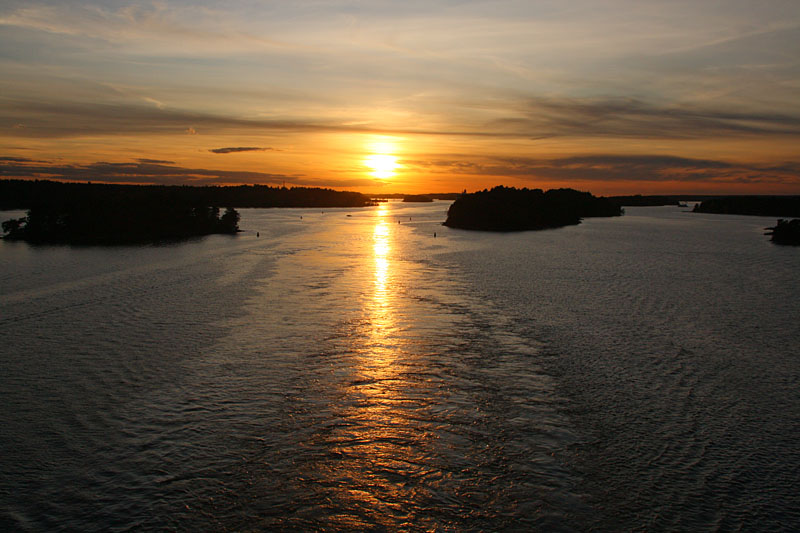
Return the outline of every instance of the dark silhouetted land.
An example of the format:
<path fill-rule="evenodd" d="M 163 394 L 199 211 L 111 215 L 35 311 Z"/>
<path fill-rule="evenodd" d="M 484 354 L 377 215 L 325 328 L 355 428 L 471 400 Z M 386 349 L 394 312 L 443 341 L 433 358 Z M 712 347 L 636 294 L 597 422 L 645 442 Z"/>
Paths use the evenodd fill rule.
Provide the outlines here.
<path fill-rule="evenodd" d="M 598 198 L 587 192 L 582 192 L 571 189 L 555 189 L 544 192 L 540 189 L 519 189 L 500 186 L 493 189 L 464 194 L 458 197 L 448 210 L 448 215 L 444 225 L 454 228 L 491 231 L 515 231 L 547 229 L 577 224 L 585 217 L 597 217 L 618 216 L 622 214 L 621 206 L 606 198 Z"/>
<path fill-rule="evenodd" d="M 1 224 L 6 239 L 19 240 L 40 244 L 72 244 L 107 245 L 145 243 L 181 240 L 192 237 L 219 233 L 234 234 L 238 232 L 239 213 L 234 208 L 227 208 L 221 216 L 218 207 L 193 207 L 139 199 L 134 201 L 89 204 L 82 202 L 56 204 L 32 207 L 24 218 L 7 220 Z"/>
<path fill-rule="evenodd" d="M 404 199 L 409 196 L 425 196 L 430 198 L 433 200 L 454 200 L 463 193 L 428 193 L 416 195 L 411 195 L 403 193 L 383 193 L 381 194 L 372 194 L 367 196 L 376 200 L 380 199 L 384 200 L 389 199 Z"/>
<path fill-rule="evenodd" d="M 431 196 L 422 194 L 416 195 L 405 195 L 403 198 L 403 202 L 419 202 L 417 203 L 433 202 L 433 198 Z"/>
<path fill-rule="evenodd" d="M 800 217 L 800 196 L 726 196 L 704 200 L 694 208 L 694 212 L 722 214 L 729 214 L 784 217 Z"/>
<path fill-rule="evenodd" d="M 372 205 L 370 199 L 362 194 L 313 188 L 280 188 L 263 186 L 207 187 L 175 186 L 154 186 L 68 183 L 48 181 L 1 180 L 0 185 L 0 207 L 7 209 L 29 209 L 26 218 L 4 221 L 3 230 L 6 239 L 42 243 L 96 244 L 126 244 L 177 240 L 216 233 L 235 234 L 238 230 L 239 215 L 234 207 L 346 207 Z M 221 216 L 219 205 L 230 206 Z"/>
<path fill-rule="evenodd" d="M 800 219 L 786 220 L 780 218 L 777 222 L 776 226 L 766 229 L 771 231 L 766 234 L 770 236 L 773 243 L 785 245 L 800 245 Z"/>
<path fill-rule="evenodd" d="M 226 206 L 246 208 L 297 207 L 359 207 L 372 205 L 370 198 L 360 193 L 337 191 L 331 189 L 298 187 L 289 188 L 260 185 L 225 186 L 167 186 L 100 184 L 61 182 L 45 180 L 0 180 L 0 209 L 22 209 L 65 202 L 140 200 L 148 201 L 161 200 L 184 205 L 197 206 Z"/>
<path fill-rule="evenodd" d="M 622 206 L 683 206 L 687 201 L 696 200 L 700 200 L 709 197 L 703 197 L 683 195 L 627 195 L 625 196 L 608 196 L 610 200 Z"/>

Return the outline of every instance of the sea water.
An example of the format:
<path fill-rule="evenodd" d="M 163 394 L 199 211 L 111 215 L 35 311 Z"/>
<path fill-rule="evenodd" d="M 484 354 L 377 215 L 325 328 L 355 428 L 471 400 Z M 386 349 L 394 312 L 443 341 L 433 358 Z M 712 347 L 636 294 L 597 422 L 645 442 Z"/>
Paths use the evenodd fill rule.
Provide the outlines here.
<path fill-rule="evenodd" d="M 800 521 L 800 352 L 800 248 L 773 246 L 761 233 L 774 219 L 696 214 L 677 207 L 629 208 L 625 217 L 584 220 L 583 224 L 555 230 L 501 234 L 455 230 L 441 226 L 449 203 L 386 203 L 363 209 L 242 209 L 241 235 L 204 237 L 176 244 L 126 247 L 30 246 L 24 243 L 0 242 L 0 525 L 5 530 L 461 530 L 792 530 Z"/>

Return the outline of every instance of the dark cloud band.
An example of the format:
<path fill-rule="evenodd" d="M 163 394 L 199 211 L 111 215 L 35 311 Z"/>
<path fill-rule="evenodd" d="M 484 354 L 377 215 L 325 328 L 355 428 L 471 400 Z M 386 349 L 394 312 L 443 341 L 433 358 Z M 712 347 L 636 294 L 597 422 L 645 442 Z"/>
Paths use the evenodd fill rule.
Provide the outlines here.
<path fill-rule="evenodd" d="M 15 131 L 14 136 L 57 138 L 91 135 L 183 133 L 187 131 L 209 133 L 238 132 L 250 130 L 319 133 L 329 132 L 543 139 L 557 137 L 590 137 L 666 139 L 685 139 L 763 135 L 800 136 L 800 115 L 735 111 L 724 109 L 681 106 L 658 106 L 636 99 L 577 99 L 531 98 L 513 103 L 499 110 L 504 116 L 478 126 L 459 125 L 457 120 L 444 128 L 434 129 L 391 128 L 356 120 L 341 121 L 296 119 L 274 120 L 251 119 L 129 104 L 111 104 L 31 101 L 16 99 L 0 100 L 0 127 L 12 128 L 14 124 L 24 123 L 25 127 Z M 210 150 L 216 154 L 271 149 L 258 147 L 224 147 Z"/>
<path fill-rule="evenodd" d="M 474 176 L 490 176 L 500 178 L 513 178 L 534 181 L 538 180 L 577 181 L 606 181 L 663 182 L 667 181 L 698 182 L 800 183 L 800 162 L 788 162 L 778 165 L 756 165 L 716 160 L 688 158 L 666 155 L 609 155 L 601 154 L 549 159 L 513 157 L 490 157 L 480 161 L 459 160 L 403 161 L 404 166 L 423 169 L 428 172 Z"/>
<path fill-rule="evenodd" d="M 267 147 L 224 147 L 222 148 L 217 148 L 208 150 L 213 153 L 219 154 L 223 154 L 243 152 L 266 151 L 270 151 L 274 149 Z"/>

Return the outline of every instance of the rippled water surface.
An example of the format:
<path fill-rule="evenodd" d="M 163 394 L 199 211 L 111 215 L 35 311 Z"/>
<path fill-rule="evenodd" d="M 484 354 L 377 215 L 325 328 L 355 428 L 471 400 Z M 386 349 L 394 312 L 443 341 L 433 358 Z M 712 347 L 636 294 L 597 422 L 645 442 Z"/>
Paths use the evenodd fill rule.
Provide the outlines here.
<path fill-rule="evenodd" d="M 20 243 L 0 243 L 0 526 L 4 530 L 302 530 L 313 529 L 386 530 L 793 530 L 800 522 L 800 352 L 800 249 L 774 246 L 760 233 L 773 219 L 692 214 L 676 208 L 630 208 L 623 218 L 590 219 L 580 225 L 551 231 L 498 234 L 450 230 L 441 226 L 448 204 L 390 204 L 351 210 L 243 210 L 240 236 L 214 236 L 174 245 L 117 248 L 33 247 Z"/>

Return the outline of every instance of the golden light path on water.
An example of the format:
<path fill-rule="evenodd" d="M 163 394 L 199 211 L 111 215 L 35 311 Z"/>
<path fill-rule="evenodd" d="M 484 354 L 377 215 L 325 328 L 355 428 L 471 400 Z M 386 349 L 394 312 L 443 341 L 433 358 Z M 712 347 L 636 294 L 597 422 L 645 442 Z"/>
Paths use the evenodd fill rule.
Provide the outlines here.
<path fill-rule="evenodd" d="M 391 316 L 388 309 L 388 303 L 389 289 L 387 284 L 389 271 L 389 254 L 391 250 L 390 239 L 390 225 L 386 218 L 387 213 L 385 203 L 378 206 L 377 219 L 373 232 L 373 249 L 375 276 L 374 282 L 373 311 L 373 332 L 379 334 L 391 324 Z"/>
<path fill-rule="evenodd" d="M 426 402 L 420 400 L 430 394 L 417 388 L 421 385 L 409 381 L 408 377 L 419 365 L 416 352 L 400 332 L 408 328 L 407 317 L 400 314 L 399 289 L 408 274 L 401 263 L 393 259 L 395 240 L 401 230 L 384 203 L 375 209 L 371 232 L 371 241 L 365 251 L 370 254 L 365 272 L 369 289 L 365 295 L 360 342 L 356 342 L 357 376 L 346 389 L 350 404 L 344 418 L 351 420 L 338 448 L 341 458 L 337 465 L 335 478 L 349 480 L 337 494 L 343 506 L 352 510 L 336 519 L 339 526 L 357 529 L 368 524 L 381 524 L 388 527 L 399 519 L 408 519 L 408 510 L 420 506 L 417 500 L 426 492 L 410 482 L 418 472 L 428 448 L 425 427 L 415 420 Z"/>

